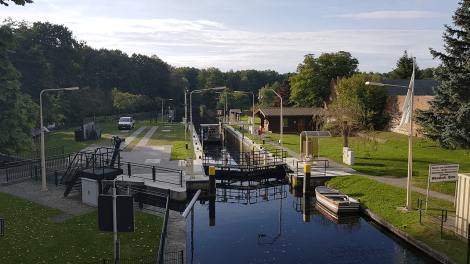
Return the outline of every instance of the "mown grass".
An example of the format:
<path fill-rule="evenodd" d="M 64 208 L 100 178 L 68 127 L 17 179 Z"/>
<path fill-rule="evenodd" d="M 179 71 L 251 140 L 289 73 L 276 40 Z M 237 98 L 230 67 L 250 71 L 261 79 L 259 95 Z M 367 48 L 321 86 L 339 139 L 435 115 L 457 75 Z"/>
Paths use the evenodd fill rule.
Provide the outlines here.
<path fill-rule="evenodd" d="M 275 152 L 273 151 L 279 150 L 279 148 L 273 145 L 267 143 L 263 144 L 263 140 L 259 138 L 258 137 L 255 133 L 255 136 L 253 140 L 251 134 L 248 130 L 245 130 L 244 133 L 245 137 L 252 139 L 252 141 L 256 143 L 256 144 L 260 144 L 261 146 L 269 151 Z M 237 125 L 233 124 L 229 125 L 231 126 L 238 131 L 241 131 L 241 127 Z M 286 157 L 292 157 L 290 154 L 286 153 Z M 269 136 L 268 137 L 269 139 Z"/>
<path fill-rule="evenodd" d="M 456 238 L 454 232 L 446 230 L 442 239 L 439 233 L 423 225 L 419 221 L 419 210 L 406 213 L 400 212 L 395 208 L 406 205 L 406 189 L 379 182 L 357 175 L 332 178 L 328 183 L 356 199 L 360 199 L 366 206 L 400 229 L 412 235 L 414 238 L 443 253 L 457 263 L 465 263 L 466 259 L 466 253 L 467 244 Z M 449 214 L 455 214 L 455 209 L 452 202 L 430 197 L 429 201 L 437 205 L 447 209 Z M 417 199 L 420 198 L 426 199 L 425 195 L 416 192 L 412 192 L 413 207 L 417 208 Z M 440 226 L 435 225 L 430 222 L 431 217 L 423 214 L 422 220 L 439 230 Z M 441 214 L 440 210 L 429 205 L 428 211 L 437 215 Z"/>
<path fill-rule="evenodd" d="M 386 143 L 376 143 L 377 149 L 375 150 L 371 147 L 366 147 L 367 141 L 363 139 L 355 137 L 349 137 L 349 144 L 352 150 L 355 151 L 355 165 L 349 166 L 359 172 L 376 176 L 386 176 L 407 177 L 408 163 L 408 136 L 391 132 L 381 132 L 374 135 L 376 137 L 388 140 Z M 422 138 L 413 138 L 413 180 L 416 186 L 426 189 L 427 185 L 430 164 L 447 163 L 460 163 L 460 173 L 465 173 L 470 172 L 470 157 L 467 150 L 448 150 L 438 147 L 429 140 Z M 342 164 L 342 153 L 343 139 L 339 137 L 320 139 L 320 156 L 330 158 Z M 455 182 L 443 182 L 441 183 L 431 183 L 430 188 L 431 190 L 450 195 L 455 195 Z M 288 134 L 283 136 L 284 146 L 297 153 L 300 151 L 299 144 L 299 135 L 294 135 Z M 271 135 L 267 137 L 276 142 L 280 139 L 280 135 Z"/>
<path fill-rule="evenodd" d="M 51 222 L 50 218 L 63 214 L 62 211 L 16 197 L 12 195 L 0 192 L 0 217 L 5 219 L 5 236 L 0 237 L 0 263 L 80 263 L 98 261 L 103 258 L 113 259 L 113 232 L 101 232 L 98 228 L 98 211 L 78 216 L 74 216 L 62 222 Z M 128 257 L 154 254 L 158 253 L 162 225 L 163 221 L 161 217 L 135 211 L 135 224 L 136 230 L 131 235 L 133 244 L 129 245 L 129 233 L 118 233 L 118 238 L 121 242 L 121 257 Z"/>

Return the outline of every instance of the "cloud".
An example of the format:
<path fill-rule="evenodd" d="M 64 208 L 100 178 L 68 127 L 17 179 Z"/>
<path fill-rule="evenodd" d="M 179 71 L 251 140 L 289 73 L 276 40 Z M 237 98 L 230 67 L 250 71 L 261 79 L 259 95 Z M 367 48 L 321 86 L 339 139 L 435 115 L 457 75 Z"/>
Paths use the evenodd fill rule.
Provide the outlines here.
<path fill-rule="evenodd" d="M 378 11 L 374 12 L 364 13 L 352 14 L 348 14 L 338 15 L 341 17 L 346 17 L 360 19 L 407 19 L 428 18 L 445 17 L 449 15 L 434 12 L 422 11 Z"/>
<path fill-rule="evenodd" d="M 81 17 L 53 13 L 48 16 L 40 15 L 48 18 L 51 23 L 62 24 L 69 21 L 66 25 L 78 40 L 84 40 L 93 48 L 119 49 L 129 55 L 135 53 L 158 56 L 173 66 L 187 66 L 200 68 L 217 67 L 224 71 L 232 69 L 237 70 L 251 69 L 264 70 L 271 69 L 282 73 L 295 71 L 298 64 L 302 62 L 305 54 L 312 53 L 318 57 L 321 53 L 344 51 L 349 52 L 360 61 L 359 69 L 363 71 L 388 72 L 394 68 L 397 60 L 405 50 L 417 57 L 419 68 L 436 67 L 438 61 L 433 61 L 429 53 L 429 46 L 438 49 L 442 44 L 442 30 L 339 30 L 304 32 L 287 32 L 269 33 L 235 30 L 224 24 L 207 20 L 102 18 Z M 28 21 L 42 21 L 32 16 Z M 14 20 L 21 20 L 24 18 L 11 16 Z"/>

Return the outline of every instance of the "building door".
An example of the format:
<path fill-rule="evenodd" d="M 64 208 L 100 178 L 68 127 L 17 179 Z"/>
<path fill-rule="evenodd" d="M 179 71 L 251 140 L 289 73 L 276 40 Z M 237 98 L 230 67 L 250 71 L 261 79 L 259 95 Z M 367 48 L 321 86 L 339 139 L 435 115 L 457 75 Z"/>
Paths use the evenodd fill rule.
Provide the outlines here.
<path fill-rule="evenodd" d="M 298 132 L 301 132 L 305 130 L 305 118 L 298 118 Z"/>

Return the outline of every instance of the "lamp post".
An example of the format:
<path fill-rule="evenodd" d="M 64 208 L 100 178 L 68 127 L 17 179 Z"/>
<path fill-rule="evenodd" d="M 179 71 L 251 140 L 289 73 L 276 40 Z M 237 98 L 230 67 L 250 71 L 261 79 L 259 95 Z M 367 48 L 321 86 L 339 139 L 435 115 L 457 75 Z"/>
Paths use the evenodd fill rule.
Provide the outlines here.
<path fill-rule="evenodd" d="M 227 122 L 226 112 L 227 108 L 227 99 L 228 95 L 226 92 L 225 96 L 225 100 L 224 115 L 224 122 Z M 217 92 L 215 93 L 219 94 L 219 99 L 220 101 L 220 96 L 222 93 Z"/>
<path fill-rule="evenodd" d="M 207 88 L 205 89 L 195 90 L 190 93 L 190 135 L 191 141 L 190 139 L 191 149 L 191 174 L 190 179 L 194 179 L 194 156 L 193 151 L 194 153 L 193 138 L 192 131 L 194 127 L 193 123 L 192 114 L 192 94 L 195 92 L 199 93 L 203 91 L 215 90 L 219 90 L 226 89 L 226 87 L 224 86 L 223 87 Z"/>
<path fill-rule="evenodd" d="M 282 98 L 275 90 L 271 89 L 262 89 L 265 90 L 269 90 L 275 93 L 277 97 L 279 97 L 281 102 L 280 105 L 281 112 L 280 117 L 280 135 L 281 137 L 280 142 L 281 148 L 283 145 L 283 100 Z"/>
<path fill-rule="evenodd" d="M 185 90 L 185 105 L 184 103 L 185 107 L 185 121 L 184 119 L 185 123 L 185 141 L 187 141 L 187 97 L 186 95 L 188 91 L 189 90 Z"/>
<path fill-rule="evenodd" d="M 408 122 L 407 116 L 409 113 L 409 120 L 410 126 L 409 137 L 408 160 L 408 167 L 407 190 L 407 196 L 406 209 L 411 211 L 411 203 L 412 203 L 411 199 L 412 177 L 412 144 L 413 122 L 413 112 L 414 90 L 415 68 L 415 58 L 413 58 L 413 71 L 409 87 L 405 86 L 385 84 L 381 83 L 373 82 L 366 82 L 365 85 L 378 86 L 382 87 L 387 86 L 395 87 L 404 88 L 408 89 L 407 97 L 406 97 L 404 105 L 402 121 L 401 120 L 400 126 Z"/>
<path fill-rule="evenodd" d="M 252 92 L 234 91 L 237 93 L 239 93 L 252 94 L 253 98 L 252 116 L 252 139 L 254 139 L 255 120 L 254 113 L 254 93 Z M 282 109 L 281 111 L 281 116 L 282 114 Z M 281 100 L 282 102 L 282 97 Z M 282 142 L 282 137 L 281 140 Z"/>
<path fill-rule="evenodd" d="M 66 88 L 46 89 L 41 91 L 40 96 L 40 121 L 41 141 L 41 162 L 42 186 L 41 191 L 46 191 L 47 190 L 46 181 L 45 158 L 44 141 L 44 127 L 43 123 L 42 104 L 42 93 L 44 92 L 51 91 L 72 90 L 77 90 L 80 88 L 78 87 L 69 87 L 71 88 Z"/>
<path fill-rule="evenodd" d="M 162 124 L 164 122 L 163 119 L 163 109 L 164 101 L 171 101 L 174 99 L 162 99 Z"/>

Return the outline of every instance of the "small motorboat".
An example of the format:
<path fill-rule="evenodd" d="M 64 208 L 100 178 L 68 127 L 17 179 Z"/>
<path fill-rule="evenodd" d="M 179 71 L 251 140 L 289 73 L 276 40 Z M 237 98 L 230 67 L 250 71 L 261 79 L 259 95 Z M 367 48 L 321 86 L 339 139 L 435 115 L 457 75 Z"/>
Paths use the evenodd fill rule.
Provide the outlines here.
<path fill-rule="evenodd" d="M 317 202 L 319 202 L 334 213 L 358 212 L 360 202 L 339 191 L 328 188 L 323 186 L 320 186 L 315 188 L 316 198 Z"/>

